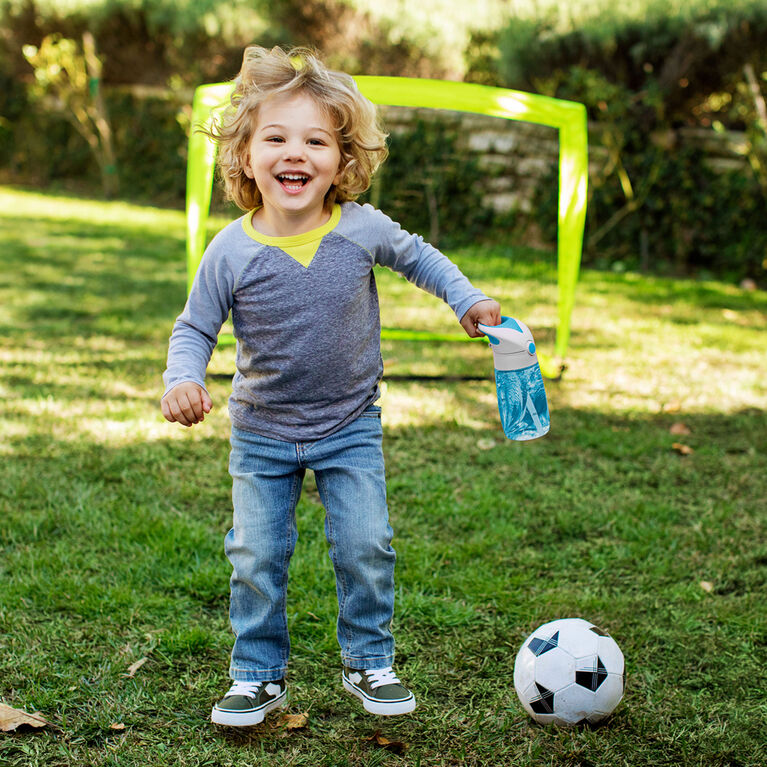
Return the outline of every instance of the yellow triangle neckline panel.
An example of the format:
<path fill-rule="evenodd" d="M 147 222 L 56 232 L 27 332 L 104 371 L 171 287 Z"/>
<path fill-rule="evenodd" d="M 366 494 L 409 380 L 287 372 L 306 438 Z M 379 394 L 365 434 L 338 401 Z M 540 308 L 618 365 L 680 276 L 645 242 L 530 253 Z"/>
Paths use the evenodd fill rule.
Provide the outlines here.
<path fill-rule="evenodd" d="M 243 229 L 248 236 L 262 244 L 278 247 L 304 267 L 308 268 L 314 258 L 324 236 L 334 229 L 340 220 L 341 214 L 341 206 L 336 204 L 333 208 L 330 219 L 322 226 L 301 234 L 285 237 L 267 236 L 254 229 L 252 222 L 252 216 L 256 209 L 245 215 L 242 220 Z"/>

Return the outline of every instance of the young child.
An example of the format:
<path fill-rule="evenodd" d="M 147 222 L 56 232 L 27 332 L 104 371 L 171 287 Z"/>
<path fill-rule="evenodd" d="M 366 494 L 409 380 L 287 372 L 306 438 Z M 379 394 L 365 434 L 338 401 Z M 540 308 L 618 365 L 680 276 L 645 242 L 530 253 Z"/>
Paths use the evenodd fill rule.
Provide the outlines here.
<path fill-rule="evenodd" d="M 233 481 L 233 527 L 225 537 L 225 551 L 232 565 L 230 617 L 235 639 L 229 672 L 234 684 L 212 710 L 212 722 L 233 726 L 258 724 L 269 710 L 285 704 L 289 643 L 286 608 L 287 569 L 297 538 L 295 511 L 306 469 L 312 469 L 326 514 L 325 530 L 336 578 L 339 609 L 337 631 L 343 667 L 342 684 L 370 713 L 388 715 L 413 712 L 416 698 L 393 673 L 394 641 L 389 627 L 393 616 L 395 555 L 387 510 L 380 408 L 376 406 L 382 374 L 379 308 L 373 265 L 385 265 L 449 304 L 470 337 L 478 337 L 477 323 L 500 324 L 500 306 L 474 287 L 445 256 L 371 206 L 353 203 L 386 155 L 385 134 L 377 127 L 375 107 L 360 94 L 351 76 L 329 70 L 307 49 L 246 48 L 228 114 L 210 133 L 219 144 L 219 163 L 227 193 L 246 214 L 220 231 L 205 252 L 183 313 L 177 318 L 170 341 L 161 410 L 167 420 L 189 426 L 201 422 L 213 405 L 205 386 L 205 373 L 220 329 L 231 309 L 238 356 L 229 407 L 232 424 L 229 468 Z"/>

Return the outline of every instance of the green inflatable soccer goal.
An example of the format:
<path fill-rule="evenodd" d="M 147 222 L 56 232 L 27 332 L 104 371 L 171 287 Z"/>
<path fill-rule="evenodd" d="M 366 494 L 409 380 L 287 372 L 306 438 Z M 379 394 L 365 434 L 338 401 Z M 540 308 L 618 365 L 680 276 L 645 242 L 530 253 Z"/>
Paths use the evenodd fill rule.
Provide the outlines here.
<path fill-rule="evenodd" d="M 413 78 L 372 76 L 359 76 L 355 79 L 362 93 L 375 104 L 453 110 L 524 121 L 556 128 L 559 132 L 558 278 L 558 321 L 553 355 L 538 353 L 541 370 L 546 377 L 560 376 L 570 337 L 570 325 L 581 255 L 587 198 L 587 129 L 586 110 L 582 104 L 523 92 L 475 84 Z M 228 105 L 233 82 L 199 86 L 195 92 L 188 154 L 186 211 L 187 223 L 187 278 L 190 287 L 206 246 L 208 220 L 214 173 L 216 145 L 207 135 L 193 129 L 196 125 L 207 124 L 212 114 Z M 446 336 L 420 331 L 382 330 L 382 337 L 425 339 L 440 339 Z M 232 337 L 221 334 L 220 343 L 231 343 Z"/>

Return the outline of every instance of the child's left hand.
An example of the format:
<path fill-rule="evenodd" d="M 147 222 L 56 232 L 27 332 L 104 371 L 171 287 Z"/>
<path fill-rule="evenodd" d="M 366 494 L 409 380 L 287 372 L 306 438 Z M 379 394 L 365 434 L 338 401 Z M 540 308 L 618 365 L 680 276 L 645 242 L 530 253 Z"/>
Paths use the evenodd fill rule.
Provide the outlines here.
<path fill-rule="evenodd" d="M 477 324 L 481 323 L 489 326 L 493 326 L 501 324 L 502 320 L 501 312 L 499 303 L 491 299 L 487 299 L 478 302 L 471 306 L 461 319 L 460 323 L 468 335 L 472 338 L 476 338 L 484 335 L 477 328 Z"/>

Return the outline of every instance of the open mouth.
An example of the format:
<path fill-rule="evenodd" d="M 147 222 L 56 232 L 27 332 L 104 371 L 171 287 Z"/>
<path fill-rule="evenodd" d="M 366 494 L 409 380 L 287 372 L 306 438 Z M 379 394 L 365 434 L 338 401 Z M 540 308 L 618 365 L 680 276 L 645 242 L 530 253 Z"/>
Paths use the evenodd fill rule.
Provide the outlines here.
<path fill-rule="evenodd" d="M 309 182 L 310 178 L 307 174 L 299 173 L 286 173 L 282 174 L 278 174 L 276 177 L 279 183 L 288 191 L 298 191 Z"/>

